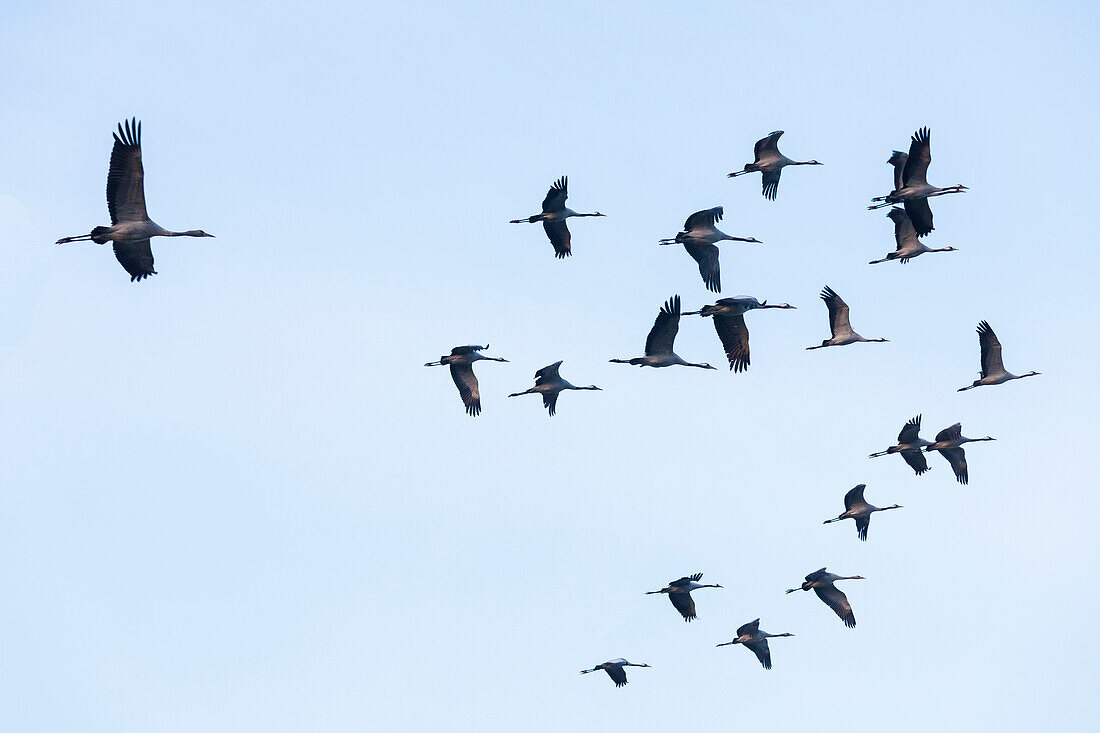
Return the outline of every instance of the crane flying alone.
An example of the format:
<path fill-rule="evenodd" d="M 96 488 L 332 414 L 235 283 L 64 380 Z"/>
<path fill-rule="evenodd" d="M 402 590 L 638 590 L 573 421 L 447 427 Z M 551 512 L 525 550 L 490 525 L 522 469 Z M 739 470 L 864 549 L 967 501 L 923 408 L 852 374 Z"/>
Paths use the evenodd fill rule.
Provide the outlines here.
<path fill-rule="evenodd" d="M 736 372 L 746 371 L 750 363 L 749 334 L 743 314 L 750 310 L 775 308 L 786 309 L 794 309 L 792 305 L 786 303 L 769 305 L 766 300 L 762 302 L 751 296 L 740 296 L 735 298 L 721 298 L 713 305 L 706 305 L 699 311 L 682 313 L 682 315 L 699 315 L 703 317 L 711 317 L 716 331 L 729 361 L 730 369 Z"/>
<path fill-rule="evenodd" d="M 724 211 L 722 206 L 709 209 L 698 211 L 690 215 L 686 220 L 682 231 L 673 238 L 666 238 L 659 241 L 660 245 L 682 244 L 687 252 L 697 263 L 700 274 L 708 290 L 716 293 L 721 291 L 718 241 L 736 241 L 754 243 L 762 243 L 753 237 L 744 238 L 731 236 L 716 228 L 716 223 L 722 219 Z"/>
<path fill-rule="evenodd" d="M 855 520 L 859 540 L 866 541 L 870 518 L 872 512 L 903 508 L 897 504 L 885 507 L 878 507 L 871 505 L 865 501 L 864 496 L 865 484 L 859 484 L 847 492 L 844 498 L 845 512 L 832 519 L 824 520 L 825 524 L 844 520 L 850 518 Z"/>
<path fill-rule="evenodd" d="M 943 188 L 933 186 L 927 182 L 927 171 L 931 161 L 930 146 L 930 130 L 925 126 L 913 134 L 909 152 L 902 163 L 902 153 L 894 151 L 888 162 L 895 168 L 895 185 L 890 194 L 872 199 L 877 204 L 872 204 L 868 209 L 876 209 L 898 203 L 902 204 L 914 227 L 917 235 L 924 236 L 933 230 L 933 216 L 928 201 L 929 197 L 965 192 L 968 188 L 960 184 Z"/>
<path fill-rule="evenodd" d="M 979 386 L 998 385 L 1013 380 L 1041 374 L 1034 371 L 1019 375 L 1015 375 L 1006 371 L 1003 365 L 1001 353 L 1002 349 L 999 340 L 987 321 L 983 320 L 978 324 L 977 331 L 979 336 L 981 369 L 978 379 L 968 386 L 960 388 L 956 391 L 965 391 Z"/>
<path fill-rule="evenodd" d="M 627 677 L 624 668 L 628 666 L 643 667 L 651 667 L 647 664 L 639 664 L 631 663 L 624 659 L 618 658 L 601 664 L 591 669 L 581 670 L 580 674 L 587 674 L 601 670 L 605 671 L 615 684 L 616 687 L 622 687 L 628 683 Z"/>
<path fill-rule="evenodd" d="M 849 318 L 849 307 L 831 287 L 825 286 L 820 295 L 828 308 L 831 332 L 831 338 L 823 341 L 819 346 L 805 347 L 809 350 L 832 346 L 842 346 L 860 342 L 887 342 L 886 338 L 878 338 L 868 339 L 861 336 L 852 329 Z"/>
<path fill-rule="evenodd" d="M 743 170 L 729 173 L 726 177 L 731 178 L 758 171 L 762 173 L 762 192 L 764 197 L 770 200 L 775 200 L 782 170 L 785 166 L 796 165 L 823 165 L 816 160 L 802 161 L 796 161 L 788 158 L 778 151 L 778 140 L 785 133 L 780 129 L 757 141 L 754 147 L 754 162 L 745 164 Z"/>
<path fill-rule="evenodd" d="M 902 208 L 892 207 L 886 215 L 895 223 L 895 235 L 896 247 L 895 251 L 888 253 L 884 258 L 870 261 L 869 264 L 877 264 L 893 260 L 898 260 L 904 265 L 911 259 L 925 253 L 934 252 L 948 252 L 957 251 L 955 247 L 951 246 L 940 248 L 930 248 L 919 241 L 917 234 L 910 219 Z"/>
<path fill-rule="evenodd" d="M 721 588 L 721 585 L 713 584 L 700 584 L 702 573 L 697 573 L 690 576 L 686 576 L 670 582 L 666 587 L 656 591 L 650 591 L 645 594 L 667 594 L 670 601 L 687 623 L 697 618 L 695 603 L 691 595 L 691 591 L 708 587 Z"/>
<path fill-rule="evenodd" d="M 458 389 L 468 415 L 473 416 L 479 415 L 481 411 L 481 405 L 477 379 L 473 372 L 472 365 L 475 361 L 487 360 L 507 363 L 508 359 L 484 356 L 479 352 L 486 350 L 489 346 L 468 345 L 454 347 L 450 355 L 442 356 L 439 361 L 426 363 L 426 367 L 448 365 L 453 380 Z"/>
<path fill-rule="evenodd" d="M 529 223 L 542 222 L 544 230 L 553 247 L 556 259 L 571 256 L 571 235 L 565 220 L 570 217 L 601 217 L 606 216 L 600 212 L 588 213 L 579 213 L 564 206 L 568 196 L 568 178 L 563 176 L 553 183 L 542 203 L 542 213 L 525 218 L 512 220 L 509 223 Z"/>
<path fill-rule="evenodd" d="M 553 364 L 542 368 L 535 372 L 536 385 L 523 392 L 510 394 L 509 397 L 521 396 L 527 394 L 541 394 L 544 405 L 552 417 L 556 412 L 556 403 L 559 395 L 562 391 L 573 390 L 602 390 L 598 386 L 592 385 L 583 387 L 575 386 L 561 377 L 559 373 L 559 367 L 564 362 L 559 360 Z"/>
<path fill-rule="evenodd" d="M 647 337 L 644 356 L 627 359 L 610 359 L 609 362 L 653 367 L 658 368 L 679 365 L 708 369 L 716 368 L 706 363 L 688 363 L 672 351 L 678 330 L 681 313 L 681 303 L 679 295 L 674 295 L 666 303 L 660 311 Z"/>
<path fill-rule="evenodd" d="M 800 587 L 802 591 L 814 590 L 817 596 L 839 616 L 848 628 L 855 627 L 856 622 L 852 608 L 845 594 L 834 586 L 836 580 L 865 579 L 861 576 L 840 576 L 827 572 L 825 567 L 806 575 L 805 580 Z M 786 590 L 787 594 L 795 592 L 800 588 Z"/>
<path fill-rule="evenodd" d="M 930 442 L 919 437 L 921 422 L 921 415 L 917 415 L 904 425 L 897 438 L 898 444 L 878 453 L 869 454 L 871 458 L 878 457 L 895 453 L 900 453 L 903 459 L 915 472 L 919 476 L 929 470 L 926 459 L 922 451 Z"/>
<path fill-rule="evenodd" d="M 106 190 L 106 195 L 112 226 L 95 226 L 89 234 L 58 239 L 57 245 L 87 240 L 101 245 L 112 240 L 116 259 L 131 276 L 131 282 L 139 281 L 156 273 L 149 239 L 156 236 L 173 237 L 214 237 L 202 230 L 192 230 L 177 232 L 164 229 L 150 219 L 147 213 L 144 192 L 141 141 L 141 125 L 136 119 L 118 125 L 110 161 Z"/>
<path fill-rule="evenodd" d="M 759 618 L 738 628 L 736 632 L 737 636 L 733 640 L 715 645 L 720 646 L 742 644 L 754 653 L 764 668 L 770 670 L 772 667 L 770 651 L 768 643 L 768 638 L 789 637 L 795 636 L 791 633 L 770 634 L 759 629 L 760 620 Z"/>

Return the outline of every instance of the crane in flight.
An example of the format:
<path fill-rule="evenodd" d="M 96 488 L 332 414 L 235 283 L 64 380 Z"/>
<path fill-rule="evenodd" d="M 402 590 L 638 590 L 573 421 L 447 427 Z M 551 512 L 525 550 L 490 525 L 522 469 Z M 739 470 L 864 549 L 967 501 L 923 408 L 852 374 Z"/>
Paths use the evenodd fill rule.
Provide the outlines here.
<path fill-rule="evenodd" d="M 897 453 L 901 455 L 903 459 L 915 472 L 918 477 L 929 470 L 926 459 L 922 451 L 924 447 L 931 445 L 930 442 L 919 437 L 921 422 L 921 415 L 917 415 L 906 423 L 898 435 L 897 444 L 877 453 L 869 454 L 871 458 Z"/>
<path fill-rule="evenodd" d="M 132 283 L 156 274 L 150 239 L 157 236 L 172 237 L 214 237 L 203 230 L 172 231 L 164 229 L 150 219 L 147 212 L 144 191 L 141 140 L 141 123 L 134 119 L 118 125 L 111 156 L 106 189 L 106 195 L 112 226 L 95 226 L 89 234 L 60 238 L 57 244 L 86 241 L 102 244 L 112 241 L 115 257 L 129 275 Z"/>
<path fill-rule="evenodd" d="M 893 207 L 888 211 L 887 216 L 895 223 L 895 235 L 896 247 L 895 251 L 888 253 L 884 258 L 870 261 L 869 264 L 877 264 L 893 260 L 898 260 L 904 265 L 911 259 L 925 253 L 934 252 L 948 252 L 957 251 L 955 247 L 951 246 L 940 248 L 930 248 L 920 242 L 912 223 L 903 208 Z"/>
<path fill-rule="evenodd" d="M 841 576 L 827 572 L 824 567 L 805 576 L 805 580 L 800 587 L 786 590 L 787 595 L 800 589 L 804 591 L 814 590 L 815 594 L 840 617 L 846 626 L 850 628 L 855 627 L 856 622 L 852 608 L 845 594 L 835 587 L 834 583 L 839 580 L 858 579 L 865 579 L 861 576 Z"/>
<path fill-rule="evenodd" d="M 847 492 L 844 498 L 845 511 L 835 518 L 824 520 L 825 524 L 844 520 L 850 518 L 855 520 L 859 540 L 866 541 L 870 518 L 873 512 L 901 508 L 901 505 L 893 505 L 885 507 L 877 507 L 869 504 L 864 498 L 865 484 L 859 484 Z"/>
<path fill-rule="evenodd" d="M 1018 375 L 1007 372 L 1004 367 L 1001 354 L 1002 349 L 1000 341 L 987 321 L 983 320 L 978 324 L 977 331 L 979 337 L 981 369 L 978 380 L 974 381 L 971 385 L 960 388 L 956 391 L 966 391 L 980 386 L 997 385 L 1016 379 L 1039 375 L 1039 372 L 1033 371 Z"/>
<path fill-rule="evenodd" d="M 820 295 L 828 308 L 831 333 L 831 338 L 823 341 L 819 346 L 805 347 L 809 350 L 832 346 L 842 346 L 860 342 L 885 342 L 889 339 L 881 338 L 867 339 L 855 332 L 850 325 L 849 312 L 849 307 L 830 286 L 825 286 Z"/>
<path fill-rule="evenodd" d="M 930 129 L 925 127 L 915 132 L 912 137 L 909 153 L 901 163 L 899 154 L 896 150 L 888 161 L 895 169 L 895 185 L 890 194 L 872 199 L 874 203 L 868 208 L 873 210 L 898 203 L 902 204 L 913 225 L 918 236 L 924 236 L 933 230 L 933 216 L 927 198 L 943 195 L 966 192 L 968 188 L 960 184 L 943 188 L 933 186 L 927 182 L 927 171 L 931 161 L 930 146 Z M 900 181 L 898 174 L 900 164 Z"/>
<path fill-rule="evenodd" d="M 733 640 L 715 645 L 719 646 L 742 644 L 756 655 L 764 669 L 772 669 L 770 650 L 768 643 L 768 638 L 789 637 L 795 636 L 791 633 L 770 634 L 759 629 L 760 620 L 759 618 L 738 628 L 736 632 L 737 636 Z"/>
<path fill-rule="evenodd" d="M 778 151 L 778 140 L 785 132 L 781 130 L 777 130 L 756 142 L 754 148 L 754 162 L 745 164 L 743 170 L 729 173 L 726 177 L 731 178 L 758 171 L 762 173 L 762 192 L 764 197 L 770 200 L 775 200 L 782 170 L 785 166 L 796 165 L 823 165 L 816 160 L 800 161 L 791 160 Z"/>
<path fill-rule="evenodd" d="M 716 228 L 716 223 L 722 219 L 724 211 L 722 206 L 699 211 L 690 215 L 686 220 L 682 231 L 673 238 L 666 238 L 659 241 L 660 245 L 682 244 L 689 255 L 697 262 L 699 271 L 707 289 L 713 292 L 720 292 L 721 288 L 718 241 L 736 241 L 754 243 L 762 243 L 753 237 L 744 238 L 731 236 Z"/>
<path fill-rule="evenodd" d="M 716 331 L 726 353 L 730 368 L 734 372 L 746 371 L 750 363 L 749 332 L 743 315 L 750 310 L 775 308 L 780 309 L 794 309 L 795 307 L 787 303 L 771 304 L 751 296 L 740 296 L 735 298 L 721 298 L 713 305 L 706 305 L 700 311 L 682 313 L 685 315 L 699 315 L 703 317 L 711 317 Z"/>
<path fill-rule="evenodd" d="M 556 403 L 559 395 L 562 391 L 573 390 L 602 390 L 594 385 L 580 387 L 572 384 L 561 377 L 559 373 L 559 367 L 564 362 L 560 360 L 555 363 L 542 368 L 535 372 L 536 385 L 522 392 L 510 394 L 509 397 L 521 396 L 527 394 L 541 394 L 544 405 L 552 417 L 556 412 Z"/>
<path fill-rule="evenodd" d="M 674 342 L 678 331 L 681 312 L 681 303 L 679 295 L 674 295 L 662 307 L 647 337 L 644 356 L 627 359 L 610 359 L 610 363 L 619 363 L 658 368 L 679 365 L 708 369 L 716 369 L 707 363 L 694 363 L 686 362 L 673 351 Z"/>
<path fill-rule="evenodd" d="M 696 573 L 670 582 L 666 587 L 656 591 L 650 591 L 645 594 L 667 594 L 670 601 L 687 623 L 696 618 L 696 609 L 694 600 L 691 595 L 692 590 L 710 587 L 721 589 L 722 585 L 712 584 L 700 584 L 702 573 Z"/>
<path fill-rule="evenodd" d="M 563 176 L 552 184 L 543 201 L 541 213 L 525 218 L 511 220 L 510 223 L 531 223 L 542 222 L 544 230 L 554 250 L 555 257 L 561 259 L 571 256 L 571 236 L 566 220 L 570 217 L 601 217 L 606 216 L 600 212 L 582 213 L 571 210 L 565 206 L 568 195 L 568 178 Z"/>
<path fill-rule="evenodd" d="M 426 367 L 448 365 L 453 380 L 458 389 L 468 415 L 473 416 L 479 415 L 481 411 L 481 404 L 477 378 L 474 374 L 472 366 L 475 361 L 488 360 L 507 363 L 508 359 L 485 356 L 481 352 L 488 349 L 488 345 L 483 346 L 475 345 L 455 346 L 449 355 L 442 356 L 438 361 L 426 363 Z"/>
<path fill-rule="evenodd" d="M 624 668 L 628 666 L 641 667 L 651 667 L 647 664 L 641 664 L 631 663 L 621 657 L 598 665 L 591 669 L 581 670 L 581 674 L 587 674 L 601 670 L 605 671 L 614 683 L 616 687 L 622 687 L 628 683 L 627 677 Z"/>

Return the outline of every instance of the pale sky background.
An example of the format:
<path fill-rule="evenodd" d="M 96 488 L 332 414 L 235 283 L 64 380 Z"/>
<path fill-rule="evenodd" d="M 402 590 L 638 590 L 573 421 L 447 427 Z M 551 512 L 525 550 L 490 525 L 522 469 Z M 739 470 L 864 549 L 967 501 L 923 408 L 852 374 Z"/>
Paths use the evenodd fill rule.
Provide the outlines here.
<path fill-rule="evenodd" d="M 557 731 L 745 728 L 791 731 L 1086 730 L 1100 717 L 1095 453 L 1097 72 L 1095 3 L 843 4 L 625 3 L 213 3 L 40 3 L 5 6 L 0 54 L 0 341 L 4 378 L 0 409 L 0 729 L 19 732 Z M 722 246 L 723 291 L 794 303 L 799 310 L 751 313 L 752 366 L 748 374 L 609 365 L 608 358 L 638 356 L 661 301 L 678 292 L 690 310 L 713 300 L 684 251 L 655 245 L 696 209 L 725 205 L 724 230 L 766 243 Z M 113 128 L 131 114 L 141 119 L 150 215 L 169 229 L 205 228 L 218 238 L 155 241 L 157 277 L 132 285 L 106 246 L 51 244 L 109 221 L 103 196 Z M 891 222 L 865 204 L 891 187 L 887 156 L 923 124 L 932 126 L 932 183 L 970 185 L 968 195 L 937 198 L 931 246 L 957 245 L 958 252 L 868 267 L 893 246 Z M 939 455 L 919 479 L 896 456 L 869 461 L 918 412 L 928 436 L 959 420 L 967 435 L 999 438 L 968 449 L 971 485 L 960 487 Z M 570 176 L 570 207 L 609 216 L 572 222 L 574 258 L 557 262 L 540 228 L 506 223 L 535 212 L 552 179 Z M 458 344 L 487 342 L 511 363 L 478 365 L 485 412 L 468 419 L 446 371 L 421 367 Z M 761 198 L 759 175 L 727 180 L 769 130 L 784 129 L 783 152 L 826 164 L 786 171 L 775 203 Z M 979 369 L 975 324 L 987 318 L 1003 340 L 1008 370 L 1044 376 L 958 395 Z M 818 567 L 868 578 L 845 585 L 860 625 L 850 631 L 811 594 L 782 593 Z M 819 290 L 828 283 L 850 303 L 855 329 L 891 342 L 804 352 L 829 334 Z M 535 397 L 505 399 L 558 358 L 565 378 L 606 391 L 564 394 L 551 420 Z M 726 588 L 696 593 L 700 619 L 685 625 L 665 599 L 642 594 L 696 570 Z M 745 649 L 714 647 L 756 616 L 766 630 L 798 635 L 772 643 L 775 668 L 766 673 Z M 906 508 L 874 517 L 866 545 L 850 523 L 822 526 L 861 481 L 872 503 Z M 684 319 L 676 350 L 690 361 L 724 362 L 710 323 Z M 577 671 L 619 656 L 648 664 L 622 689 Z"/>

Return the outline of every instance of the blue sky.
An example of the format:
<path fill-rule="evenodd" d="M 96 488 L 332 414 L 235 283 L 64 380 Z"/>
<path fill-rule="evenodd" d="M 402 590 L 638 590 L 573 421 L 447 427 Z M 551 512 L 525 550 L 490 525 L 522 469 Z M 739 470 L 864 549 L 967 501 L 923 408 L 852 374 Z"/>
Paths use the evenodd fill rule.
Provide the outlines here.
<path fill-rule="evenodd" d="M 1091 4 L 785 5 L 783 12 L 719 3 L 251 4 L 29 3 L 5 10 L 0 121 L 0 343 L 4 373 L 0 502 L 0 728 L 23 731 L 88 731 L 647 730 L 674 716 L 693 728 L 764 725 L 774 730 L 1083 730 L 1097 719 L 1098 505 L 1092 466 L 1097 255 L 1093 242 L 1097 9 Z M 690 310 L 712 300 L 689 257 L 655 241 L 676 232 L 689 212 L 723 204 L 725 230 L 766 244 L 722 246 L 723 291 L 794 303 L 799 310 L 749 314 L 754 361 L 748 374 L 612 366 L 607 358 L 638 355 L 660 302 L 678 292 Z M 149 213 L 168 229 L 204 228 L 217 239 L 154 242 L 158 276 L 133 285 L 105 247 L 51 243 L 108 221 L 103 192 L 113 126 L 133 114 L 142 120 Z M 868 267 L 893 246 L 891 222 L 865 204 L 891 184 L 885 158 L 922 124 L 932 126 L 932 183 L 970 185 L 970 192 L 933 201 L 937 227 L 926 243 L 960 251 Z M 939 455 L 920 479 L 893 457 L 869 461 L 918 412 L 928 435 L 959 420 L 966 434 L 999 438 L 968 450 L 971 485 L 958 486 Z M 574 258 L 557 262 L 539 227 L 506 223 L 535 211 L 551 180 L 569 175 L 571 207 L 609 215 L 572 223 Z M 457 344 L 487 342 L 511 363 L 478 365 L 485 413 L 468 419 L 445 371 L 420 367 Z M 760 197 L 759 177 L 724 178 L 750 159 L 754 140 L 782 128 L 785 154 L 826 164 L 786 171 L 775 203 Z M 811 594 L 782 593 L 819 566 L 868 578 L 845 586 L 860 625 L 849 631 Z M 1043 377 L 959 394 L 978 369 L 975 324 L 988 318 L 1004 344 L 1007 368 Z M 552 420 L 533 398 L 507 400 L 538 368 L 561 358 L 563 377 L 606 390 L 564 395 Z M 891 342 L 805 352 L 828 335 L 822 285 L 846 298 L 856 330 Z M 699 620 L 684 625 L 665 599 L 642 594 L 696 570 L 725 588 L 698 592 Z M 822 526 L 857 482 L 873 503 L 906 507 L 875 518 L 865 545 L 849 524 Z M 765 673 L 746 650 L 713 647 L 756 616 L 765 630 L 797 634 L 772 644 L 774 669 Z M 723 363 L 709 323 L 684 320 L 676 350 L 688 360 Z M 618 656 L 652 664 L 623 689 L 577 671 Z"/>

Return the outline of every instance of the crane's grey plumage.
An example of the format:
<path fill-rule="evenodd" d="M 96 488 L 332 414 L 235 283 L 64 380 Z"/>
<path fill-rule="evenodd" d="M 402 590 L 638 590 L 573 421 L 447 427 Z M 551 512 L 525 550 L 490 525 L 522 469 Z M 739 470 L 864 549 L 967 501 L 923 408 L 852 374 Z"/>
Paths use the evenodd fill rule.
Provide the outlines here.
<path fill-rule="evenodd" d="M 455 346 L 449 355 L 442 356 L 439 361 L 426 363 L 425 366 L 437 366 L 448 365 L 453 380 L 458 389 L 468 415 L 473 416 L 479 415 L 481 411 L 481 404 L 477 378 L 474 374 L 472 366 L 475 361 L 487 360 L 507 363 L 507 359 L 486 356 L 480 353 L 488 348 L 488 344 L 484 346 L 475 345 Z"/>
<path fill-rule="evenodd" d="M 643 667 L 651 667 L 647 664 L 639 664 L 631 663 L 624 659 L 618 658 L 601 664 L 591 669 L 581 670 L 580 674 L 587 674 L 601 670 L 605 671 L 615 684 L 616 687 L 622 687 L 628 683 L 627 677 L 624 668 L 628 666 Z"/>
<path fill-rule="evenodd" d="M 778 151 L 778 140 L 785 133 L 780 129 L 757 141 L 754 147 L 754 162 L 745 164 L 743 170 L 729 173 L 727 177 L 731 178 L 758 171 L 762 173 L 762 192 L 764 197 L 770 200 L 775 200 L 778 186 L 783 168 L 790 165 L 822 165 L 817 160 L 797 161 L 788 158 Z"/>
<path fill-rule="evenodd" d="M 903 265 L 911 259 L 925 253 L 932 252 L 946 252 L 957 251 L 955 247 L 930 248 L 920 242 L 912 223 L 908 216 L 902 208 L 892 207 L 886 215 L 895 223 L 895 235 L 896 247 L 895 251 L 888 253 L 885 258 L 870 261 L 869 264 L 877 264 L 892 260 L 899 260 Z"/>
<path fill-rule="evenodd" d="M 872 201 L 881 202 L 867 207 L 874 209 L 898 203 L 902 204 L 914 227 L 917 235 L 924 236 L 933 230 L 933 217 L 928 201 L 928 197 L 965 192 L 968 188 L 960 184 L 944 188 L 932 186 L 927 181 L 927 170 L 931 161 L 930 146 L 930 129 L 926 127 L 920 129 L 912 136 L 910 149 L 901 166 L 901 182 L 898 184 L 899 153 L 895 150 L 888 162 L 895 168 L 895 189 L 885 197 L 877 197 Z"/>
<path fill-rule="evenodd" d="M 938 451 L 949 463 L 959 483 L 964 485 L 968 484 L 968 468 L 964 450 L 961 445 L 969 442 L 992 441 L 996 439 L 988 436 L 973 439 L 962 436 L 961 431 L 961 423 L 957 423 L 940 431 L 935 437 L 935 441 L 924 448 L 925 452 Z"/>
<path fill-rule="evenodd" d="M 744 238 L 731 236 L 716 228 L 716 223 L 722 219 L 724 212 L 723 207 L 719 206 L 709 209 L 695 212 L 686 219 L 683 230 L 674 237 L 660 240 L 659 244 L 663 245 L 682 244 L 690 256 L 697 262 L 700 274 L 707 289 L 717 293 L 721 291 L 718 241 L 737 241 L 755 243 L 762 243 L 753 237 Z"/>
<path fill-rule="evenodd" d="M 841 346 L 859 342 L 887 342 L 885 338 L 866 339 L 852 329 L 849 318 L 849 307 L 830 286 L 825 286 L 820 295 L 828 308 L 832 338 L 823 341 L 819 346 L 805 347 L 809 350 L 832 346 Z"/>
<path fill-rule="evenodd" d="M 827 572 L 824 567 L 805 576 L 805 581 L 800 587 L 802 591 L 814 590 L 817 596 L 838 615 L 848 628 L 855 627 L 856 622 L 852 608 L 845 594 L 834 586 L 836 580 L 865 579 L 861 576 L 840 576 Z M 799 588 L 786 590 L 787 595 L 800 589 Z"/>
<path fill-rule="evenodd" d="M 674 295 L 662 307 L 646 340 L 645 356 L 626 359 L 609 359 L 613 363 L 622 363 L 641 366 L 664 367 L 679 365 L 710 369 L 715 367 L 705 363 L 688 363 L 672 351 L 678 330 L 681 313 L 681 303 L 679 295 Z"/>
<path fill-rule="evenodd" d="M 795 636 L 791 633 L 770 634 L 759 629 L 760 618 L 739 627 L 736 632 L 737 636 L 731 641 L 718 644 L 716 646 L 734 645 L 741 644 L 752 651 L 765 669 L 771 669 L 772 665 L 769 645 L 767 639 L 771 638 L 788 637 Z"/>
<path fill-rule="evenodd" d="M 694 600 L 691 596 L 691 591 L 708 587 L 721 588 L 721 585 L 713 584 L 700 584 L 702 573 L 697 573 L 690 576 L 686 576 L 670 582 L 666 587 L 656 591 L 650 591 L 645 594 L 667 594 L 670 601 L 687 623 L 696 618 L 696 609 Z"/>
<path fill-rule="evenodd" d="M 898 436 L 898 444 L 883 451 L 871 454 L 869 458 L 878 457 L 895 453 L 900 453 L 904 460 L 915 472 L 919 476 L 929 470 L 926 459 L 921 450 L 932 443 L 919 437 L 921 422 L 921 415 L 917 415 L 904 425 Z"/>
<path fill-rule="evenodd" d="M 736 372 L 746 371 L 750 363 L 749 334 L 743 314 L 750 310 L 774 308 L 791 309 L 795 307 L 786 303 L 778 304 L 768 304 L 766 300 L 762 302 L 751 296 L 739 296 L 735 298 L 721 298 L 713 305 L 704 306 L 700 311 L 687 312 L 682 315 L 699 315 L 712 318 L 714 326 L 729 361 L 730 369 Z"/>
<path fill-rule="evenodd" d="M 866 541 L 870 518 L 872 512 L 903 508 L 897 504 L 885 507 L 877 507 L 866 502 L 864 496 L 865 484 L 859 484 L 847 492 L 844 498 L 845 511 L 836 518 L 825 520 L 826 524 L 850 518 L 855 520 L 859 540 Z"/>
<path fill-rule="evenodd" d="M 509 398 L 529 394 L 541 394 L 550 416 L 556 415 L 556 403 L 560 392 L 568 390 L 598 390 L 602 389 L 594 385 L 579 387 L 572 384 L 560 377 L 559 368 L 563 362 L 559 361 L 535 371 L 536 386 L 522 392 L 510 394 Z"/>
<path fill-rule="evenodd" d="M 568 197 L 568 178 L 563 176 L 552 184 L 543 201 L 541 213 L 525 218 L 511 220 L 510 223 L 529 223 L 542 222 L 544 230 L 553 247 L 556 259 L 571 256 L 571 236 L 566 220 L 570 217 L 601 217 L 606 216 L 599 212 L 589 213 L 580 213 L 567 208 L 565 204 Z"/>
<path fill-rule="evenodd" d="M 977 331 L 979 336 L 981 369 L 978 379 L 968 386 L 960 388 L 956 391 L 966 391 L 975 387 L 1000 384 L 1013 380 L 1041 374 L 1033 371 L 1019 375 L 1015 375 L 1006 371 L 1003 365 L 1001 353 L 1002 349 L 999 340 L 987 321 L 983 320 L 978 324 Z"/>
<path fill-rule="evenodd" d="M 200 237 L 214 237 L 200 229 L 177 232 L 164 229 L 148 218 L 144 193 L 140 122 L 135 119 L 118 124 L 118 131 L 113 134 L 114 140 L 106 189 L 106 195 L 112 226 L 95 226 L 90 234 L 60 238 L 57 245 L 87 240 L 101 245 L 111 240 L 116 258 L 131 277 L 131 283 L 156 274 L 150 241 L 154 236 L 177 237 L 181 236 Z"/>

